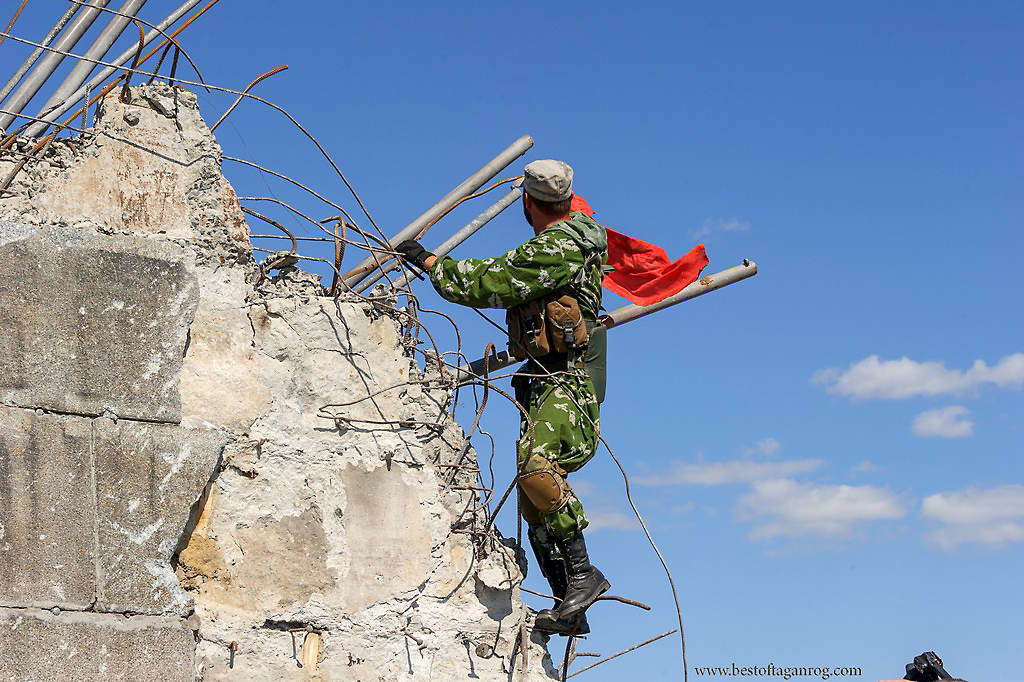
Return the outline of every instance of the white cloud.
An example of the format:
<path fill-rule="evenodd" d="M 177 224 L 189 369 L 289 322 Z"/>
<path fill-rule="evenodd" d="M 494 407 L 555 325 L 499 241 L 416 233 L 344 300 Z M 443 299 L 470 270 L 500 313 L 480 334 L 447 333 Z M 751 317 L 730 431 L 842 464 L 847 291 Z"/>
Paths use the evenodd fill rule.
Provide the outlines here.
<path fill-rule="evenodd" d="M 1024 485 L 1005 485 L 987 489 L 971 488 L 960 491 L 939 493 L 928 496 L 922 502 L 921 513 L 925 518 L 945 524 L 926 533 L 926 540 L 946 550 L 952 549 L 961 544 L 971 543 L 995 546 L 1024 541 Z"/>
<path fill-rule="evenodd" d="M 752 540 L 766 540 L 781 536 L 808 536 L 831 537 L 849 534 L 855 525 L 862 522 L 902 518 L 906 513 L 898 497 L 888 490 L 871 486 L 821 485 L 784 480 L 754 482 L 752 491 L 740 499 L 736 510 L 739 518 L 757 523 L 749 534 Z"/>
<path fill-rule="evenodd" d="M 597 494 L 598 486 L 590 480 L 573 478 L 570 484 L 575 494 L 582 499 L 584 499 L 593 495 Z"/>
<path fill-rule="evenodd" d="M 844 371 L 837 368 L 828 368 L 815 372 L 811 383 L 824 384 L 829 392 L 856 399 L 902 399 L 921 396 L 956 395 L 970 394 L 985 385 L 1019 389 L 1024 383 L 1024 353 L 1015 353 L 1004 357 L 995 365 L 991 367 L 979 359 L 967 370 L 948 369 L 940 362 L 917 362 L 906 357 L 895 360 L 880 361 L 878 355 L 872 355 L 852 365 Z"/>
<path fill-rule="evenodd" d="M 749 231 L 751 225 L 749 221 L 738 220 L 735 216 L 727 219 L 723 218 L 709 218 L 705 219 L 700 229 L 693 232 L 694 238 L 700 238 L 711 234 L 714 232 L 744 232 Z"/>
<path fill-rule="evenodd" d="M 759 455 L 770 456 L 776 454 L 781 448 L 781 443 L 775 437 L 767 437 L 758 441 L 751 447 L 744 448 L 742 455 L 747 456 Z"/>
<path fill-rule="evenodd" d="M 869 460 L 865 459 L 850 468 L 851 473 L 869 473 L 878 470 L 879 468 L 876 464 Z"/>
<path fill-rule="evenodd" d="M 700 460 L 694 463 L 674 462 L 668 471 L 660 475 L 640 478 L 636 482 L 647 485 L 675 485 L 679 484 L 716 485 L 753 482 L 761 480 L 783 478 L 815 470 L 821 467 L 823 460 L 815 459 L 768 461 L 759 461 L 747 458 L 724 461 L 708 462 Z"/>
<path fill-rule="evenodd" d="M 912 425 L 913 434 L 924 437 L 932 437 L 955 438 L 972 436 L 974 423 L 965 417 L 970 411 L 964 406 L 950 406 L 948 407 L 928 410 L 921 413 L 916 417 Z"/>
<path fill-rule="evenodd" d="M 602 511 L 600 510 L 595 511 L 587 510 L 586 515 L 589 522 L 588 530 L 592 531 L 597 530 L 609 529 L 616 530 L 638 530 L 640 526 L 635 516 L 619 512 Z"/>

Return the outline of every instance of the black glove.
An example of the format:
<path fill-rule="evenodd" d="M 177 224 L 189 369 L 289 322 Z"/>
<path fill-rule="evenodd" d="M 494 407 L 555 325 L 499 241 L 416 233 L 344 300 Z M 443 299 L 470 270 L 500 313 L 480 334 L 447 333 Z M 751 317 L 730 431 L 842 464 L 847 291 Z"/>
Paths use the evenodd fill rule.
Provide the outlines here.
<path fill-rule="evenodd" d="M 428 251 L 416 240 L 407 240 L 394 247 L 396 251 L 401 254 L 406 261 L 414 265 L 423 271 L 427 270 L 425 263 L 427 258 L 434 255 Z"/>

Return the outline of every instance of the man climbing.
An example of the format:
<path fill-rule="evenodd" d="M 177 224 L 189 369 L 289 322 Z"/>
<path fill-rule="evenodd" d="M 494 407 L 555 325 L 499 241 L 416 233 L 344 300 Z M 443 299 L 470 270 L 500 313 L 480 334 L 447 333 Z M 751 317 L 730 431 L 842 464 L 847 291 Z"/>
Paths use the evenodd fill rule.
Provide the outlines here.
<path fill-rule="evenodd" d="M 607 261 L 607 231 L 583 212 L 571 212 L 573 170 L 563 161 L 539 160 L 525 166 L 523 211 L 536 236 L 499 258 L 456 260 L 436 257 L 412 239 L 396 247 L 406 260 L 427 272 L 437 292 L 448 301 L 473 307 L 509 309 L 510 347 L 516 357 L 529 360 L 512 379 L 517 401 L 529 415 L 522 415 L 517 449 L 520 508 L 537 561 L 560 604 L 537 614 L 535 628 L 561 634 L 590 632 L 584 611 L 611 585 L 589 560 L 582 532 L 588 524 L 582 505 L 566 481 L 566 474 L 577 471 L 595 455 L 599 435 L 599 399 L 604 393 L 604 328 L 596 324 L 602 297 L 603 264 Z"/>

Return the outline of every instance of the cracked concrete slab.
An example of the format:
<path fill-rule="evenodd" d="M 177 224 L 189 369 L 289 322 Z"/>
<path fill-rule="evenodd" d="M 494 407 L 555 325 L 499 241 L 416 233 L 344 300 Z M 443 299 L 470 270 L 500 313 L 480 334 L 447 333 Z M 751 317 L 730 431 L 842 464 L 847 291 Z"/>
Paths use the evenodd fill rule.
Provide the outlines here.
<path fill-rule="evenodd" d="M 171 560 L 190 521 L 190 516 L 207 483 L 215 473 L 226 440 L 222 433 L 209 429 L 194 429 L 178 426 L 98 419 L 94 422 L 99 552 L 98 563 L 99 579 L 97 608 L 104 611 L 186 615 L 191 608 L 191 599 L 183 592 L 171 566 Z"/>
<path fill-rule="evenodd" d="M 108 411 L 125 418 L 175 422 L 180 420 L 179 380 L 187 330 L 198 300 L 197 280 L 186 263 L 184 250 L 174 244 L 130 237 L 108 237 L 76 229 L 55 227 L 28 229 L 23 225 L 0 221 L 0 259 L 6 264 L 0 271 L 0 339 L 0 403 L 85 415 L 98 415 Z"/>
<path fill-rule="evenodd" d="M 36 414 L 31 410 L 0 408 L 0 605 L 13 605 L 85 609 L 93 602 L 95 595 L 95 536 L 96 520 L 93 494 L 90 425 L 87 419 Z"/>
<path fill-rule="evenodd" d="M 0 679 L 13 681 L 78 680 L 121 682 L 158 679 L 164 682 L 192 682 L 195 644 L 192 633 L 180 619 L 138 616 L 127 619 L 120 615 L 66 612 L 57 615 L 37 609 L 0 609 Z"/>

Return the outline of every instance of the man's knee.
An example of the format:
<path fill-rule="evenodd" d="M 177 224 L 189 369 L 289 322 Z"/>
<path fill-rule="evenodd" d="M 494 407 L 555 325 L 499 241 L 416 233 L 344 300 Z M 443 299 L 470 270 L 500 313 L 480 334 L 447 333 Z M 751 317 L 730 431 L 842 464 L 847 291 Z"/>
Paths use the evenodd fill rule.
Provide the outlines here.
<path fill-rule="evenodd" d="M 555 511 L 563 507 L 572 496 L 572 490 L 558 466 L 539 454 L 532 454 L 526 462 L 522 472 L 518 478 L 519 487 L 522 493 L 541 516 Z"/>
<path fill-rule="evenodd" d="M 535 526 L 542 523 L 540 512 L 525 493 L 521 486 L 518 491 L 519 499 L 519 506 L 520 514 L 530 527 Z"/>

